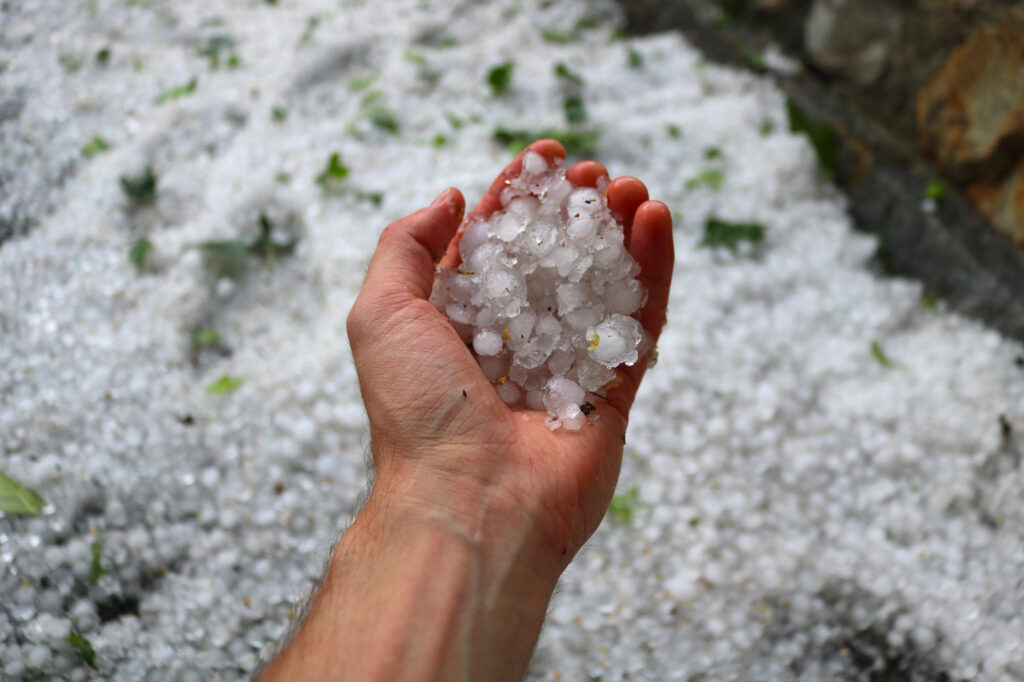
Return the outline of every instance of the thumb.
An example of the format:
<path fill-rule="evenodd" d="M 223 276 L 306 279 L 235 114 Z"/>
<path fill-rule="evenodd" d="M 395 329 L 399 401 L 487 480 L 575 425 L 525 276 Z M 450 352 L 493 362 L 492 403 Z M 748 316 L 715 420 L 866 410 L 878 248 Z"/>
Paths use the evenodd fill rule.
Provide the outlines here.
<path fill-rule="evenodd" d="M 462 219 L 465 208 L 465 200 L 460 191 L 454 188 L 449 188 L 443 192 L 428 206 L 389 225 L 382 233 L 368 269 L 362 292 L 374 295 L 392 295 L 404 291 L 422 298 L 429 297 L 434 277 L 434 265 L 445 252 Z"/>

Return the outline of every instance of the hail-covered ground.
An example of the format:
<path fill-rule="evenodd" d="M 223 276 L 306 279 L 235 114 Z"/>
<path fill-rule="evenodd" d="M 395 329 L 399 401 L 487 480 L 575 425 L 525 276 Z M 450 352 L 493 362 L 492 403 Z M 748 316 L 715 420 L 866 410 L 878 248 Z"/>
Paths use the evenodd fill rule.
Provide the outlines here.
<path fill-rule="evenodd" d="M 1018 435 L 1024 425 L 1024 364 L 1021 347 L 923 300 L 920 285 L 876 273 L 873 238 L 853 232 L 840 195 L 822 179 L 810 144 L 788 130 L 783 97 L 767 80 L 708 64 L 676 34 L 620 40 L 614 8 L 602 2 L 270 1 L 51 0 L 0 5 L 0 240 L 0 295 L 0 470 L 38 492 L 48 503 L 41 516 L 0 518 L 0 679 L 236 679 L 245 677 L 288 625 L 365 486 L 366 423 L 343 327 L 380 229 L 455 184 L 476 200 L 511 156 L 505 146 L 553 130 L 616 173 L 636 175 L 675 210 L 676 266 L 668 326 L 632 416 L 619 492 L 608 519 L 565 574 L 530 668 L 531 680 L 844 679 L 1024 679 L 1024 492 Z"/>

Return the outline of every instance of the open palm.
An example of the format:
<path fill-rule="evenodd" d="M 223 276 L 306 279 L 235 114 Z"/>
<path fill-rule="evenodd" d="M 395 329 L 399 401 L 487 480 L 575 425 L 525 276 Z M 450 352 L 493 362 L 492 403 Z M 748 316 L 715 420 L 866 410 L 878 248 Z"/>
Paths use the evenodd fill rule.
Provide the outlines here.
<path fill-rule="evenodd" d="M 464 199 L 459 191 L 450 188 L 431 205 L 386 227 L 368 270 L 366 281 L 348 319 L 348 332 L 370 423 L 373 456 L 380 479 L 393 476 L 406 482 L 401 493 L 410 503 L 460 511 L 463 518 L 472 505 L 458 503 L 463 499 L 485 500 L 501 513 L 529 515 L 559 559 L 567 563 L 600 522 L 613 493 L 619 473 L 628 412 L 647 365 L 646 357 L 633 366 L 617 368 L 619 380 L 594 402 L 599 419 L 576 432 L 548 430 L 543 412 L 508 407 L 499 397 L 449 320 L 428 302 L 436 265 L 453 268 L 458 262 L 458 229 L 464 210 Z M 610 183 L 606 191 L 609 207 L 623 226 L 628 249 L 641 266 L 640 279 L 650 294 L 638 318 L 655 341 L 663 326 L 673 263 L 671 216 L 665 204 L 649 200 L 644 184 L 625 176 Z M 500 175 L 466 221 L 487 217 L 500 208 L 500 194 L 508 179 L 520 173 L 522 153 Z M 567 178 L 577 186 L 595 186 L 608 172 L 597 162 L 585 161 L 570 168 Z M 550 160 L 566 156 L 558 141 L 541 140 L 528 147 Z M 474 518 L 461 519 L 468 528 L 476 525 Z"/>

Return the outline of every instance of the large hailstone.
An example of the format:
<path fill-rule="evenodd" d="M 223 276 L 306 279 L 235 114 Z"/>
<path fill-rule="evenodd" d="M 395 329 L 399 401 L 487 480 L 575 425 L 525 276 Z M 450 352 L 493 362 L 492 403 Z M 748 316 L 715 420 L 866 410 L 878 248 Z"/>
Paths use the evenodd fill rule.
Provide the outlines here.
<path fill-rule="evenodd" d="M 473 348 L 483 371 L 506 404 L 548 410 L 550 427 L 577 430 L 587 422 L 587 392 L 597 391 L 615 378 L 614 367 L 635 364 L 647 340 L 643 328 L 631 315 L 645 303 L 646 293 L 636 277 L 641 269 L 625 248 L 623 230 L 613 217 L 600 189 L 572 187 L 561 161 L 552 166 L 536 152 L 526 152 L 521 175 L 510 182 L 501 195 L 502 208 L 487 219 L 468 224 L 460 240 L 461 265 L 455 270 L 439 270 L 430 300 L 449 317 L 464 340 Z"/>

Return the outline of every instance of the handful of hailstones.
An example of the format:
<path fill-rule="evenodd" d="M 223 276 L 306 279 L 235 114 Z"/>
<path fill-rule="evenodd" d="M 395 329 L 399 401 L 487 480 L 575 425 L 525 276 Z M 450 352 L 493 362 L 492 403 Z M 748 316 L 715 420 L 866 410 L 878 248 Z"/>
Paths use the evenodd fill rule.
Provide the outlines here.
<path fill-rule="evenodd" d="M 550 429 L 578 430 L 587 423 L 591 408 L 585 396 L 616 380 L 615 367 L 621 364 L 633 365 L 650 346 L 646 332 L 632 314 L 643 306 L 647 293 L 636 278 L 641 268 L 625 248 L 623 231 L 609 210 L 602 188 L 575 188 L 567 178 L 563 161 L 549 162 L 533 151 L 524 154 L 521 175 L 509 181 L 501 195 L 502 208 L 487 219 L 468 223 L 458 243 L 462 262 L 455 270 L 439 269 L 431 296 L 432 303 L 447 315 L 465 342 L 470 343 L 484 373 L 506 404 L 548 411 Z"/>

